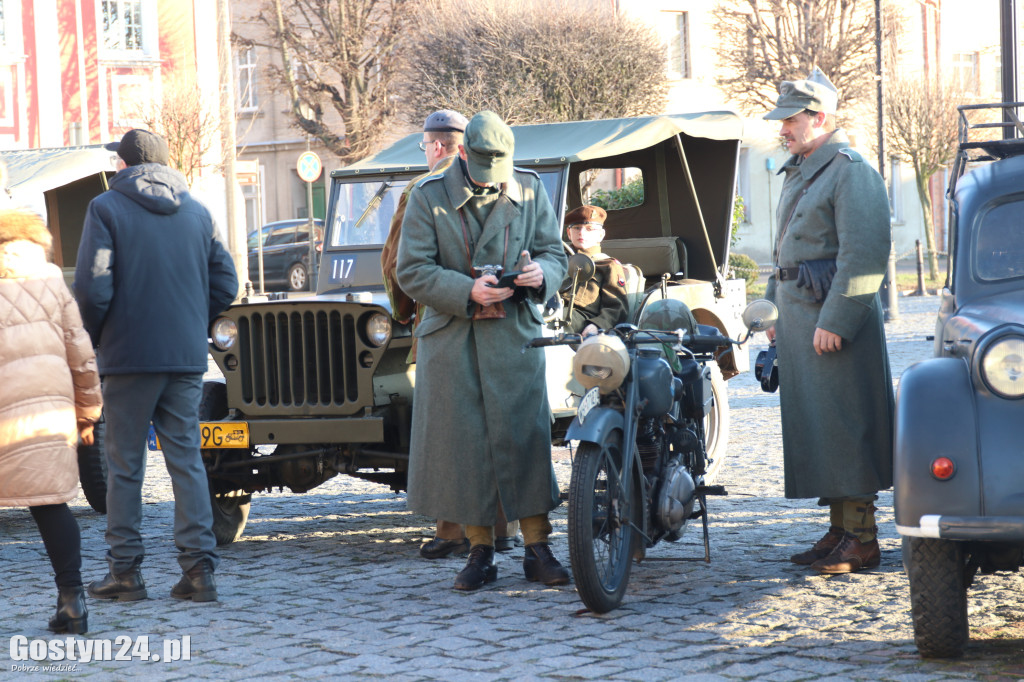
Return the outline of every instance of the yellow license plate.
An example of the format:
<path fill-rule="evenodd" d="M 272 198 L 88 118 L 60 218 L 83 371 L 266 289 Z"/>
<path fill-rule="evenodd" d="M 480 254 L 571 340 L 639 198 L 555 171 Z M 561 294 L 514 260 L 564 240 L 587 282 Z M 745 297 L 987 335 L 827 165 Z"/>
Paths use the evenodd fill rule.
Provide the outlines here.
<path fill-rule="evenodd" d="M 249 448 L 249 430 L 247 422 L 200 422 L 201 444 L 201 449 L 230 448 Z M 150 450 L 162 450 L 159 441 L 151 425 L 148 441 Z"/>
<path fill-rule="evenodd" d="M 200 422 L 201 449 L 220 448 L 249 448 L 249 430 L 247 422 Z"/>

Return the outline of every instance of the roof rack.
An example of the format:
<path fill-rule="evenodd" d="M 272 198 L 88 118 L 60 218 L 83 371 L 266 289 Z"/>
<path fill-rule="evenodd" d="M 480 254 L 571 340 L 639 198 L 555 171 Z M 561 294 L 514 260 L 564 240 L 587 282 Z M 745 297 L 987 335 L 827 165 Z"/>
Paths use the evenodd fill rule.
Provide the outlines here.
<path fill-rule="evenodd" d="M 1024 126 L 1018 113 L 1024 102 L 961 105 L 957 107 L 958 113 L 958 150 L 951 170 L 947 195 L 952 198 L 958 180 L 964 173 L 969 163 L 994 161 L 1018 155 L 1024 154 Z M 998 112 L 1000 120 L 993 122 L 971 122 L 968 117 L 968 112 L 986 110 Z M 995 139 L 977 139 L 984 130 L 1002 130 L 1002 137 Z M 973 130 L 975 140 L 971 139 Z"/>

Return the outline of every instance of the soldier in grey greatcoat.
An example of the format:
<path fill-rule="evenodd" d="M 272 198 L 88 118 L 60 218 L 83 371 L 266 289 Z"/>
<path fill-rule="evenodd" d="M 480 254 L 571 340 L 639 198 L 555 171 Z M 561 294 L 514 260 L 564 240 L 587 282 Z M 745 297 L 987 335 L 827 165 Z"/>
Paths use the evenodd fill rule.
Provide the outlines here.
<path fill-rule="evenodd" d="M 837 91 L 817 68 L 806 80 L 782 82 L 776 108 L 764 118 L 781 121 L 780 136 L 792 155 L 779 172 L 786 174 L 777 211 L 779 233 L 774 255 L 776 268 L 765 294 L 779 306 L 779 321 L 768 335 L 777 345 L 787 499 L 815 497 L 830 508 L 830 530 L 809 550 L 792 556 L 792 561 L 825 573 L 845 573 L 878 566 L 880 559 L 874 515 L 877 492 L 892 485 L 892 432 L 894 401 L 878 291 L 887 263 L 891 237 L 888 200 L 882 177 L 852 148 L 844 131 L 835 129 Z"/>
<path fill-rule="evenodd" d="M 550 456 L 550 427 L 543 352 L 520 352 L 525 342 L 541 335 L 542 316 L 537 306 L 555 294 L 567 270 L 557 219 L 538 175 L 512 167 L 514 140 L 512 130 L 493 112 L 483 111 L 469 120 L 457 160 L 442 174 L 425 178 L 410 192 L 398 253 L 398 283 L 408 295 L 426 307 L 416 331 L 418 346 L 410 455 L 408 506 L 416 512 L 465 524 L 471 547 L 467 564 L 455 580 L 455 589 L 472 590 L 496 579 L 493 532 L 499 501 L 509 519 L 519 519 L 525 546 L 524 570 L 527 579 L 551 585 L 568 583 L 568 572 L 554 559 L 547 541 L 551 528 L 547 514 L 560 503 Z M 499 279 L 477 269 L 490 265 L 503 266 L 505 273 L 520 269 L 514 287 L 495 287 Z"/>

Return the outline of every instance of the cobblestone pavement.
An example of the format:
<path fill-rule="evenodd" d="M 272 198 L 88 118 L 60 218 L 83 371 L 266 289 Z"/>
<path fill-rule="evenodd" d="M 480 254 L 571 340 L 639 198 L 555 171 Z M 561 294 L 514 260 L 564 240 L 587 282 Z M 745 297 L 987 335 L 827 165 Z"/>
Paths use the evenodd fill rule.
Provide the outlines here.
<path fill-rule="evenodd" d="M 132 603 L 89 602 L 91 630 L 83 640 L 111 640 L 116 654 L 123 637 L 147 636 L 153 654 L 188 635 L 190 661 L 11 661 L 11 637 L 61 642 L 44 629 L 55 600 L 50 570 L 30 516 L 23 509 L 0 509 L 0 555 L 4 574 L 0 589 L 0 676 L 79 679 L 149 679 L 346 678 L 485 680 L 577 679 L 658 680 L 684 676 L 694 680 L 1024 680 L 1024 609 L 1020 607 L 1021 575 L 984 576 L 970 593 L 971 644 L 964 659 L 951 662 L 922 662 L 913 645 L 908 592 L 887 491 L 880 499 L 881 567 L 869 573 L 823 577 L 790 563 L 787 556 L 817 540 L 827 516 L 810 500 L 784 500 L 777 395 L 761 393 L 750 373 L 730 381 L 732 432 L 728 462 L 721 478 L 730 496 L 710 500 L 712 563 L 691 560 L 703 556 L 698 525 L 676 544 L 659 544 L 634 571 L 623 607 L 602 617 L 584 613 L 573 587 L 543 588 L 522 579 L 521 548 L 499 558 L 499 581 L 470 595 L 449 589 L 462 560 L 424 561 L 416 555 L 418 545 L 431 534 L 431 520 L 406 512 L 404 498 L 381 486 L 341 476 L 307 494 L 257 494 L 244 537 L 222 551 L 219 604 L 182 603 L 168 597 L 178 572 L 171 535 L 173 506 L 169 482 L 159 455 L 151 456 L 143 515 L 147 557 L 143 568 L 151 599 Z M 930 356 L 936 298 L 901 298 L 900 320 L 886 324 L 895 377 L 914 361 Z M 104 575 L 104 518 L 91 511 L 81 497 L 73 506 L 83 531 L 85 577 L 91 581 Z M 568 564 L 565 504 L 553 514 L 555 554 Z M 566 450 L 555 450 L 555 467 L 564 490 L 571 465 Z M 24 674 L 24 665 L 74 665 L 70 671 Z"/>

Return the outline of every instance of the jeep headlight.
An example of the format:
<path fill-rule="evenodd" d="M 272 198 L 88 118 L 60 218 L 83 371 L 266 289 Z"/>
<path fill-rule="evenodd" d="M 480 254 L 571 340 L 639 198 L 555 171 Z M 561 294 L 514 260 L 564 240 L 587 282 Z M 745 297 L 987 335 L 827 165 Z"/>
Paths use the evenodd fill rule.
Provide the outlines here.
<path fill-rule="evenodd" d="M 376 347 L 380 347 L 384 345 L 390 337 L 392 329 L 391 320 L 390 316 L 379 313 L 374 313 L 367 318 L 365 322 L 365 335 L 367 342 Z"/>
<path fill-rule="evenodd" d="M 212 328 L 212 341 L 214 346 L 221 351 L 227 351 L 234 345 L 237 339 L 237 326 L 234 320 L 226 317 L 221 317 L 214 321 Z"/>
<path fill-rule="evenodd" d="M 1011 334 L 1000 338 L 983 350 L 980 365 L 982 379 L 990 390 L 1001 397 L 1015 399 L 1024 396 L 1024 337 Z"/>
<path fill-rule="evenodd" d="M 623 341 L 616 335 L 597 334 L 589 337 L 582 342 L 573 359 L 574 378 L 587 390 L 598 386 L 601 394 L 610 393 L 622 384 L 629 369 L 629 357 Z"/>

